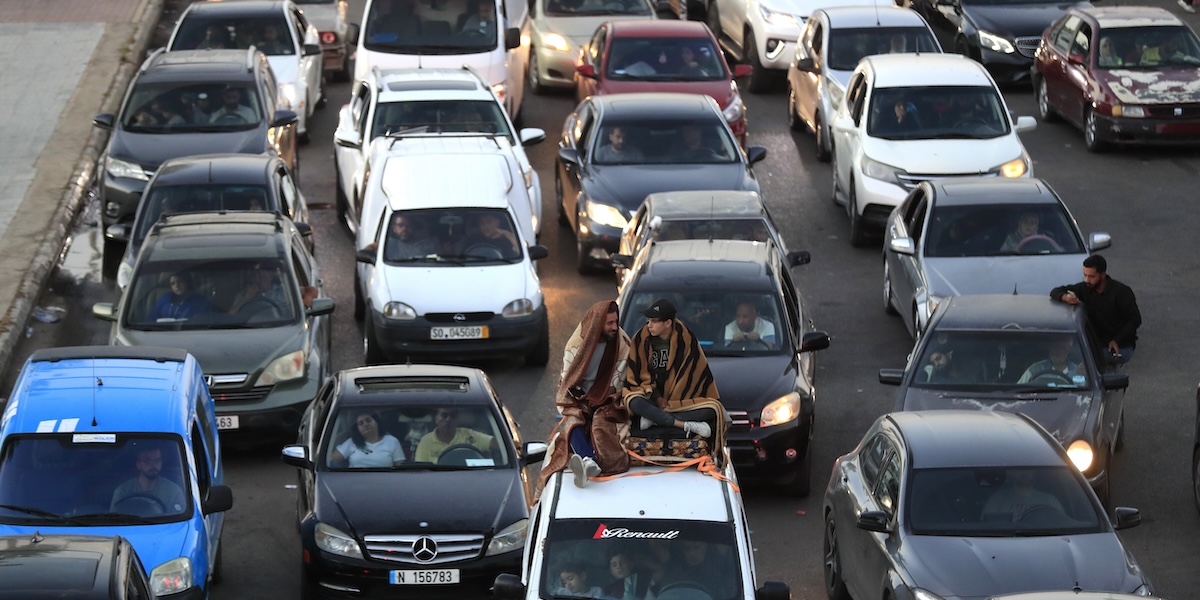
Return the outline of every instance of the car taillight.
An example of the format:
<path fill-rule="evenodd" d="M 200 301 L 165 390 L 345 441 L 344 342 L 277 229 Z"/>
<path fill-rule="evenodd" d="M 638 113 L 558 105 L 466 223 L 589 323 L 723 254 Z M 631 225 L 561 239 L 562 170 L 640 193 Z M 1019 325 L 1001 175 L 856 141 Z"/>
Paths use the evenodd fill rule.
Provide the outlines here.
<path fill-rule="evenodd" d="M 333 44 L 337 42 L 337 36 L 335 32 L 320 32 L 320 40 L 322 44 Z"/>

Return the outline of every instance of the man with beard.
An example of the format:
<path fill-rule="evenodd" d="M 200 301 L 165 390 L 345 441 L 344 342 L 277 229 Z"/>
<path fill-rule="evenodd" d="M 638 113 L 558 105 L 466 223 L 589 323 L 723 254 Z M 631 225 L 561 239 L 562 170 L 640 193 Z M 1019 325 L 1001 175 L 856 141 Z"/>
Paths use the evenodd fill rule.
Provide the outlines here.
<path fill-rule="evenodd" d="M 1108 276 L 1106 260 L 1099 254 L 1088 256 L 1083 262 L 1083 282 L 1054 288 L 1050 293 L 1051 298 L 1072 305 L 1082 304 L 1098 341 L 1106 347 L 1114 363 L 1121 364 L 1130 361 L 1135 351 L 1137 337 L 1136 332 L 1142 321 L 1134 293 L 1130 287 Z"/>
<path fill-rule="evenodd" d="M 538 482 L 539 493 L 552 474 L 570 466 L 576 487 L 584 487 L 591 476 L 619 474 L 628 470 L 629 463 L 623 440 L 629 429 L 629 414 L 618 401 L 629 351 L 629 337 L 620 329 L 617 303 L 611 301 L 600 301 L 590 308 L 567 342 L 556 398 L 556 406 L 562 417 L 556 428 L 560 434 L 552 436 L 551 445 Z"/>
<path fill-rule="evenodd" d="M 116 513 L 128 512 L 128 508 L 121 510 L 120 505 L 133 497 L 152 498 L 161 505 L 161 512 L 156 514 L 176 514 L 183 511 L 186 504 L 183 490 L 175 483 L 160 476 L 164 459 L 162 450 L 158 447 L 150 447 L 139 450 L 135 463 L 139 475 L 118 486 L 113 493 L 110 511 Z M 156 504 L 152 499 L 148 504 Z M 139 516 L 153 516 L 143 514 Z"/>

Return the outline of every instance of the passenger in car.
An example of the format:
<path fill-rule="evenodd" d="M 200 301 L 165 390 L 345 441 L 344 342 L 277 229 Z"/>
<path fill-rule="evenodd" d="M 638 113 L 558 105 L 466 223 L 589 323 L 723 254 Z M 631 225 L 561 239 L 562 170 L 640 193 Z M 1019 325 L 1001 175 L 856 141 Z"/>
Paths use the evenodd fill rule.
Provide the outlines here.
<path fill-rule="evenodd" d="M 984 505 L 983 512 L 984 516 L 999 514 L 1009 515 L 1012 521 L 1018 521 L 1037 510 L 1054 509 L 1062 513 L 1064 508 L 1056 496 L 1038 489 L 1035 483 L 1035 472 L 1027 469 L 1014 469 L 1008 471 L 1004 483 L 993 492 Z"/>
<path fill-rule="evenodd" d="M 460 33 L 469 33 L 487 37 L 494 37 L 496 33 L 495 5 L 489 1 L 474 0 L 471 5 L 466 17 L 460 29 Z"/>
<path fill-rule="evenodd" d="M 965 367 L 955 362 L 954 358 L 955 350 L 943 349 L 934 352 L 930 355 L 929 362 L 923 369 L 925 380 L 930 383 L 947 383 L 951 384 L 976 383 L 976 380 Z"/>
<path fill-rule="evenodd" d="M 179 320 L 186 319 L 199 315 L 212 312 L 216 309 L 201 295 L 195 292 L 190 276 L 185 273 L 181 272 L 170 275 L 169 282 L 170 289 L 162 294 L 154 304 L 148 316 L 149 320 L 153 322 L 162 319 Z"/>
<path fill-rule="evenodd" d="M 276 278 L 275 267 L 266 261 L 255 263 L 243 272 L 243 289 L 239 291 L 229 308 L 228 313 L 247 317 L 269 311 L 276 317 L 280 317 L 288 313 L 287 297 Z"/>
<path fill-rule="evenodd" d="M 215 110 L 210 117 L 210 123 L 247 124 L 257 122 L 257 112 L 249 106 L 243 104 L 243 90 L 239 87 L 230 85 L 224 88 L 222 92 L 222 106 Z"/>
<path fill-rule="evenodd" d="M 567 562 L 558 570 L 562 586 L 554 592 L 555 596 L 562 596 L 576 598 L 591 598 L 598 599 L 607 597 L 600 586 L 588 586 L 588 574 L 586 568 L 579 562 Z"/>
<path fill-rule="evenodd" d="M 331 462 L 336 466 L 347 466 L 351 468 L 384 468 L 401 464 L 406 458 L 400 442 L 392 435 L 383 431 L 382 420 L 374 410 L 363 410 L 353 413 L 354 424 L 349 437 L 336 447 L 331 456 Z"/>
<path fill-rule="evenodd" d="M 203 39 L 199 41 L 195 47 L 197 49 L 227 49 L 232 47 L 229 43 L 227 31 L 225 27 L 215 23 L 209 25 L 205 30 Z"/>
<path fill-rule="evenodd" d="M 609 596 L 621 600 L 641 600 L 647 598 L 651 582 L 651 575 L 635 559 L 634 555 L 628 549 L 616 548 L 609 553 L 609 571 L 614 580 L 604 588 L 604 593 Z"/>
<path fill-rule="evenodd" d="M 1097 58 L 1100 67 L 1114 67 L 1123 66 L 1124 62 L 1115 49 L 1115 43 L 1111 37 L 1104 36 L 1100 38 L 1099 47 L 1099 52 Z"/>
<path fill-rule="evenodd" d="M 1000 249 L 1000 253 L 1018 252 L 1026 241 L 1035 236 L 1039 236 L 1043 238 L 1049 237 L 1039 231 L 1039 218 L 1037 214 L 1032 212 L 1024 212 L 1019 218 L 1015 230 L 1010 233 L 1005 239 Z"/>

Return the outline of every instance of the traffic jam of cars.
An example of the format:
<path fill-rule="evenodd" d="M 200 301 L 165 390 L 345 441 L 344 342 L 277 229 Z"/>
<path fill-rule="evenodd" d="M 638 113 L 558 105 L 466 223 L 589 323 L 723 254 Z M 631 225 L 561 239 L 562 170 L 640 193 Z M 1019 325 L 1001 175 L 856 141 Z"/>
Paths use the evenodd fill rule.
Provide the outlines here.
<path fill-rule="evenodd" d="M 742 495 L 770 490 L 794 498 L 820 490 L 822 588 L 831 600 L 1108 600 L 1155 596 L 1155 587 L 1117 532 L 1141 524 L 1140 510 L 1114 504 L 1115 457 L 1124 445 L 1126 396 L 1141 315 L 1131 290 L 1106 274 L 1110 233 L 1081 230 L 1071 210 L 1075 198 L 1038 177 L 1020 134 L 1055 121 L 1080 130 L 1087 152 L 1119 151 L 1127 145 L 1200 144 L 1200 39 L 1183 20 L 1161 8 L 967 0 L 915 0 L 902 7 L 870 0 L 366 0 L 360 25 L 348 21 L 345 0 L 197 1 L 181 13 L 167 44 L 138 66 L 118 111 L 93 118 L 109 136 L 97 183 L 105 272 L 117 294 L 90 307 L 110 345 L 44 348 L 27 359 L 0 421 L 0 537 L 93 551 L 60 560 L 119 580 L 131 598 L 209 598 L 222 578 L 226 518 L 239 491 L 226 483 L 223 444 L 283 436 L 282 462 L 296 469 L 296 519 L 301 598 L 790 599 L 783 574 L 757 570 Z M 825 473 L 814 466 L 818 356 L 835 342 L 792 271 L 811 263 L 817 239 L 790 250 L 760 186 L 766 151 L 742 95 L 777 94 L 789 128 L 831 167 L 831 200 L 850 246 L 875 248 L 883 307 L 913 346 L 878 369 L 878 383 L 895 388 L 894 402 Z M 647 439 L 653 417 L 624 406 L 624 468 L 600 474 L 600 433 L 589 438 L 597 458 L 579 459 L 575 435 L 530 439 L 479 361 L 513 360 L 548 372 L 557 366 L 550 297 L 583 276 L 611 279 L 612 329 L 575 374 L 569 340 L 561 380 L 627 366 L 614 348 L 649 330 L 652 384 L 661 396 L 677 355 L 693 357 L 721 390 L 716 421 L 675 421 L 686 439 Z M 301 189 L 299 146 L 315 139 L 315 120 L 334 122 L 329 199 Z M 322 235 L 352 239 L 352 306 L 337 306 L 322 274 Z M 522 126 L 525 94 L 575 96 L 560 132 Z M 540 238 L 552 226 L 570 233 L 575 274 L 538 272 L 551 251 Z M 352 311 L 361 345 L 344 371 L 334 356 L 333 312 Z M 1015 84 L 1032 89 L 1037 115 L 1013 115 L 1002 91 Z M 655 328 L 672 321 L 685 327 L 688 343 L 658 340 Z M 314 231 L 317 204 L 336 210 L 336 231 Z M 550 164 L 531 163 L 528 148 L 556 139 Z M 333 95 L 333 81 L 350 82 L 347 98 Z M 1200 458 L 1191 467 L 1200 508 Z M 667 499 L 691 497 L 686 512 Z M 564 444 L 572 461 L 555 463 Z"/>

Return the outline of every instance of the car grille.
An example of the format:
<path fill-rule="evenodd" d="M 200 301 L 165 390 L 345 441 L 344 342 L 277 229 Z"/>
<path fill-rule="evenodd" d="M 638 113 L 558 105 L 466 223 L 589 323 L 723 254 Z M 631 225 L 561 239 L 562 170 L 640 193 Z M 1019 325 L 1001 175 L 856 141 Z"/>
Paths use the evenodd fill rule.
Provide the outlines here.
<path fill-rule="evenodd" d="M 435 534 L 431 535 L 382 535 L 366 536 L 364 540 L 370 557 L 377 560 L 425 565 L 435 565 L 463 561 L 477 558 L 481 553 L 484 539 L 482 535 L 472 534 Z M 436 544 L 436 551 L 431 558 L 422 560 L 414 555 L 414 544 L 423 538 L 428 538 Z M 427 545 L 419 549 L 428 549 Z"/>
<path fill-rule="evenodd" d="M 424 316 L 429 322 L 440 323 L 461 323 L 484 322 L 491 320 L 494 316 L 494 312 L 466 312 L 462 313 L 428 313 Z M 457 318 L 458 315 L 462 315 L 461 319 Z"/>
<path fill-rule="evenodd" d="M 898 174 L 897 177 L 902 187 L 907 190 L 912 190 L 923 181 L 933 181 L 960 177 L 997 176 L 997 173 L 963 173 L 965 174 L 942 175 L 926 175 L 904 174 Z"/>
<path fill-rule="evenodd" d="M 261 401 L 267 397 L 271 391 L 273 386 L 261 386 L 248 389 L 240 390 L 230 390 L 226 391 L 218 390 L 209 390 L 215 402 L 233 401 L 236 402 L 256 402 Z"/>
<path fill-rule="evenodd" d="M 752 429 L 752 423 L 747 411 L 735 410 L 726 410 L 726 412 L 732 421 L 730 427 L 734 431 L 744 431 Z"/>
<path fill-rule="evenodd" d="M 1019 53 L 1026 58 L 1034 58 L 1041 38 L 1037 36 L 1030 36 L 1028 37 L 1017 37 L 1015 40 L 1015 45 Z"/>
<path fill-rule="evenodd" d="M 1200 117 L 1200 105 L 1161 105 L 1159 106 L 1145 106 L 1148 112 L 1147 116 L 1151 118 L 1170 119 L 1195 119 Z M 1181 111 L 1177 115 L 1176 110 Z"/>

